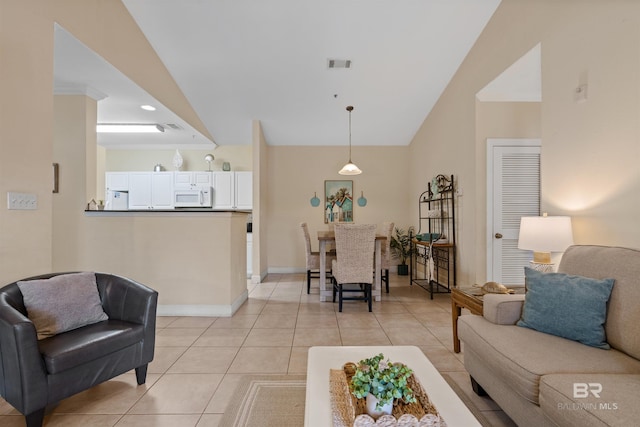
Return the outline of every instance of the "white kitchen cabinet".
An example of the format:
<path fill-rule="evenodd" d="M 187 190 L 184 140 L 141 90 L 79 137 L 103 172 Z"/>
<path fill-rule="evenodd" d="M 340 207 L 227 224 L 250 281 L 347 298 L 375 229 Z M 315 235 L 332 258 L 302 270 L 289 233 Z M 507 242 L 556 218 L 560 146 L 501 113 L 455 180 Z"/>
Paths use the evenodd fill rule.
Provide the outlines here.
<path fill-rule="evenodd" d="M 213 187 L 213 172 L 203 171 L 186 171 L 182 172 L 174 172 L 174 189 L 189 189 L 193 187 Z"/>
<path fill-rule="evenodd" d="M 213 172 L 213 209 L 233 209 L 235 204 L 235 194 L 234 189 L 235 185 L 234 172 Z"/>
<path fill-rule="evenodd" d="M 235 173 L 235 207 L 238 209 L 252 209 L 253 195 L 252 187 L 253 177 L 252 171 L 239 171 Z"/>
<path fill-rule="evenodd" d="M 239 171 L 237 172 L 213 172 L 213 209 L 252 209 L 252 171 Z"/>
<path fill-rule="evenodd" d="M 129 172 L 106 172 L 105 177 L 105 186 L 107 190 L 105 194 L 108 193 L 108 190 L 117 191 L 129 191 Z"/>
<path fill-rule="evenodd" d="M 173 172 L 129 172 L 129 209 L 133 210 L 148 209 L 173 209 Z"/>
<path fill-rule="evenodd" d="M 173 172 L 153 172 L 151 175 L 151 205 L 153 209 L 173 209 Z"/>

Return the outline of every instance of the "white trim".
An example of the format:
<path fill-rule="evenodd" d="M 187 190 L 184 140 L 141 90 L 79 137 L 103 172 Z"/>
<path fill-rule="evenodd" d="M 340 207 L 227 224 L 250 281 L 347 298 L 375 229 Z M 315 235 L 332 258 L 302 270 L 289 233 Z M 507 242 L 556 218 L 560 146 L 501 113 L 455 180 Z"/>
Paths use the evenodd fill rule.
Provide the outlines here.
<path fill-rule="evenodd" d="M 306 273 L 306 268 L 302 267 L 269 267 L 268 269 L 268 273 L 271 274 L 281 274 L 302 273 Z"/>
<path fill-rule="evenodd" d="M 157 316 L 189 316 L 212 317 L 231 317 L 242 305 L 248 298 L 248 290 L 246 290 L 230 305 L 158 305 L 157 310 Z"/>

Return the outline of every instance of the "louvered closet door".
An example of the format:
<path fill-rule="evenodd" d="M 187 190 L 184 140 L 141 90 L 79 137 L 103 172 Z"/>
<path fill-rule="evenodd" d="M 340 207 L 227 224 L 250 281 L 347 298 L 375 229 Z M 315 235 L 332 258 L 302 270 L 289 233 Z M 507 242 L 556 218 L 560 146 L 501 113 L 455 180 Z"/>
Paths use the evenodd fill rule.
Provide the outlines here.
<path fill-rule="evenodd" d="M 526 140 L 488 140 L 488 168 L 488 179 L 488 249 L 487 275 L 489 280 L 505 284 L 524 284 L 524 268 L 531 259 L 531 252 L 517 249 L 520 220 L 521 216 L 538 216 L 540 209 L 540 140 Z"/>

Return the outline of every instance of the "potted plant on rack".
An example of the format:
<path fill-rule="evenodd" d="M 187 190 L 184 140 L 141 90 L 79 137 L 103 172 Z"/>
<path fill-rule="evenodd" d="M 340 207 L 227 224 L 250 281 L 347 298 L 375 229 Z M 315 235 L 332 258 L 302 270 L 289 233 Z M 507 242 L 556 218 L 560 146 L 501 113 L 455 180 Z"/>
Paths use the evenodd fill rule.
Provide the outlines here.
<path fill-rule="evenodd" d="M 397 227 L 395 229 L 395 235 L 391 237 L 390 249 L 394 257 L 400 260 L 402 262 L 397 267 L 397 271 L 398 275 L 408 275 L 408 267 L 407 260 L 411 254 L 411 235 L 413 235 L 414 227 L 410 226 L 407 231 L 404 230 Z"/>
<path fill-rule="evenodd" d="M 395 399 L 401 399 L 406 403 L 416 402 L 414 392 L 409 386 L 407 381 L 414 371 L 402 363 L 391 363 L 389 359 L 385 360 L 384 355 L 381 353 L 371 358 L 361 360 L 356 366 L 355 372 L 350 381 L 350 391 L 358 399 L 366 398 L 367 413 L 375 419 L 384 414 L 391 414 Z"/>

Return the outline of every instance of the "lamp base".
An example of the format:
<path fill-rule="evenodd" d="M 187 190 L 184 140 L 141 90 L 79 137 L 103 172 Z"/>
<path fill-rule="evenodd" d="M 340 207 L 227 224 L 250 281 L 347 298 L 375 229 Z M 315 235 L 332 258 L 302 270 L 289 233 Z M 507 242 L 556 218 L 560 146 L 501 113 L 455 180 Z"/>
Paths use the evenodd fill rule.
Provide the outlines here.
<path fill-rule="evenodd" d="M 543 263 L 532 261 L 530 261 L 529 266 L 534 270 L 541 272 L 554 272 L 554 270 L 555 264 L 551 263 Z"/>

